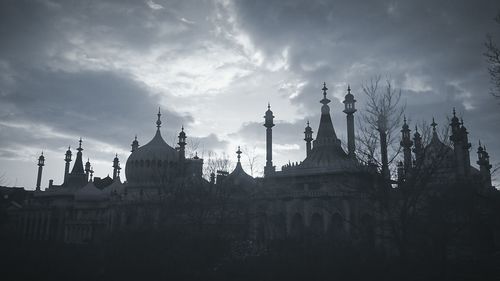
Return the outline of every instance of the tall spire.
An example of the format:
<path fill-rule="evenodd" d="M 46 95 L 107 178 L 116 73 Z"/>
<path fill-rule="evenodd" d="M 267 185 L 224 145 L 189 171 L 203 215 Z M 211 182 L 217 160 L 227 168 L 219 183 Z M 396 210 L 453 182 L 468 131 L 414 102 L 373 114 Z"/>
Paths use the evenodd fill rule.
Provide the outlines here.
<path fill-rule="evenodd" d="M 312 128 L 310 126 L 309 121 L 307 121 L 307 125 L 304 132 L 305 136 L 304 140 L 306 141 L 306 157 L 309 156 L 312 149 L 311 143 L 313 140 L 312 134 L 313 134 Z"/>
<path fill-rule="evenodd" d="M 270 108 L 270 103 L 268 102 L 267 110 L 265 113 L 265 117 L 264 115 L 265 122 L 263 126 L 266 127 L 266 164 L 264 168 L 264 176 L 268 176 L 274 173 L 275 171 L 275 167 L 273 166 L 272 159 L 272 129 L 275 125 L 273 121 L 274 117 L 273 113 Z"/>
<path fill-rule="evenodd" d="M 348 155 L 352 158 L 356 157 L 355 156 L 355 143 L 354 120 L 354 113 L 357 111 L 355 107 L 355 103 L 356 101 L 351 93 L 351 89 L 349 84 L 347 90 L 347 93 L 343 102 L 346 108 L 342 111 L 346 114 L 347 127 L 348 143 Z"/>
<path fill-rule="evenodd" d="M 42 152 L 38 159 L 38 170 L 36 186 L 36 191 L 40 191 L 42 189 L 40 189 L 42 174 L 45 158 L 43 155 L 43 150 Z"/>
<path fill-rule="evenodd" d="M 337 142 L 340 147 L 340 141 L 338 141 L 332 122 L 330 114 L 330 109 L 328 105 L 330 101 L 326 96 L 328 88 L 326 86 L 325 82 L 322 89 L 323 93 L 323 99 L 319 102 L 323 104 L 321 108 L 321 115 L 320 122 L 316 139 L 314 142 L 314 147 L 318 146 L 332 144 L 337 144 Z"/>
<path fill-rule="evenodd" d="M 82 151 L 84 150 L 82 147 L 82 138 L 80 138 L 79 142 L 79 146 L 77 149 L 77 155 L 71 174 L 84 174 L 84 170 L 82 156 Z"/>

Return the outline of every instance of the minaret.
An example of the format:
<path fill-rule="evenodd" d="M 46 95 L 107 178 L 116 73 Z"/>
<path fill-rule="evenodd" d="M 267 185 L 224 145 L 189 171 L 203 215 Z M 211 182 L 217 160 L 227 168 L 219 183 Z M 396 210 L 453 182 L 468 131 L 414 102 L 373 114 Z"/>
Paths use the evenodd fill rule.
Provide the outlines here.
<path fill-rule="evenodd" d="M 119 176 L 119 172 L 121 169 L 121 168 L 119 164 L 119 160 L 117 154 L 116 154 L 114 159 L 113 162 L 113 180 L 117 178 Z"/>
<path fill-rule="evenodd" d="M 423 148 L 423 146 L 421 136 L 418 131 L 418 128 L 415 124 L 415 131 L 413 141 L 414 139 L 414 146 L 413 151 L 415 155 L 415 161 L 416 166 L 420 165 L 420 162 L 422 158 Z"/>
<path fill-rule="evenodd" d="M 186 134 L 184 131 L 184 129 L 182 125 L 181 131 L 178 136 L 179 142 L 178 141 L 179 149 L 179 155 L 180 161 L 183 161 L 185 159 L 185 155 L 186 137 L 187 139 Z"/>
<path fill-rule="evenodd" d="M 65 159 L 65 166 L 64 183 L 68 182 L 67 181 L 67 177 L 69 173 L 70 163 L 72 161 L 71 156 L 72 158 L 72 153 L 69 146 L 67 152 L 66 150 Z"/>
<path fill-rule="evenodd" d="M 355 156 L 355 142 L 354 119 L 354 113 L 357 111 L 355 107 L 355 103 L 356 101 L 351 93 L 351 89 L 349 84 L 347 90 L 348 92 L 346 96 L 345 95 L 345 100 L 342 102 L 345 104 L 345 108 L 342 112 L 346 113 L 347 125 L 348 148 L 348 154 L 349 156 L 354 158 Z"/>
<path fill-rule="evenodd" d="M 477 164 L 479 165 L 480 169 L 480 173 L 481 177 L 484 187 L 492 187 L 491 178 L 491 172 L 490 170 L 492 167 L 489 160 L 489 155 L 486 150 L 486 147 L 482 148 L 480 140 L 479 142 L 479 146 L 477 151 L 478 155 L 478 159 Z"/>
<path fill-rule="evenodd" d="M 86 179 L 88 182 L 89 178 L 89 177 L 91 169 L 91 165 L 88 157 L 88 160 L 85 165 L 85 169 Z"/>
<path fill-rule="evenodd" d="M 137 140 L 137 135 L 136 135 L 134 140 L 131 145 L 132 149 L 131 152 L 133 152 L 138 149 L 139 145 L 138 141 Z"/>
<path fill-rule="evenodd" d="M 410 130 L 408 125 L 406 121 L 406 117 L 404 117 L 404 123 L 402 127 L 401 134 L 402 132 L 402 139 L 400 143 L 401 147 L 403 147 L 403 156 L 404 158 L 403 163 L 404 173 L 407 174 L 411 168 L 412 167 L 412 163 L 411 148 L 413 144 L 413 143 L 410 136 Z"/>
<path fill-rule="evenodd" d="M 461 132 L 463 143 L 463 150 L 464 164 L 463 162 L 465 176 L 468 177 L 470 176 L 470 153 L 471 143 L 469 143 L 468 138 L 468 133 L 466 128 L 464 125 L 463 119 L 461 119 Z"/>
<path fill-rule="evenodd" d="M 93 181 L 93 175 L 94 171 L 92 167 L 91 167 L 89 171 L 90 173 L 90 181 Z"/>
<path fill-rule="evenodd" d="M 270 109 L 270 105 L 268 102 L 268 109 L 265 113 L 265 122 L 264 127 L 266 127 L 266 165 L 264 168 L 264 176 L 266 177 L 272 175 L 275 171 L 275 167 L 273 166 L 272 159 L 272 127 L 276 126 L 273 122 L 274 117 L 273 113 Z M 238 160 L 239 158 L 239 153 L 238 155 Z"/>
<path fill-rule="evenodd" d="M 450 123 L 452 134 L 450 135 L 450 139 L 453 143 L 455 159 L 456 163 L 456 172 L 458 177 L 462 178 L 467 176 L 470 165 L 470 158 L 467 162 L 468 154 L 468 149 L 470 148 L 470 144 L 468 144 L 468 140 L 467 133 L 466 129 L 461 127 L 462 124 L 460 123 L 458 117 L 457 119 L 455 108 L 453 108 L 453 116 Z"/>
<path fill-rule="evenodd" d="M 382 175 L 384 179 L 389 180 L 390 178 L 390 173 L 388 165 L 387 139 L 387 121 L 385 116 L 381 114 L 378 118 L 378 130 L 380 135 L 381 155 L 382 164 L 381 171 Z"/>
<path fill-rule="evenodd" d="M 42 174 L 44 163 L 45 158 L 44 158 L 43 153 L 43 151 L 38 159 L 38 172 L 36 186 L 36 191 L 41 191 L 40 186 L 41 184 Z"/>
<path fill-rule="evenodd" d="M 304 140 L 306 141 L 306 157 L 308 157 L 312 149 L 311 143 L 313 140 L 312 134 L 313 134 L 312 128 L 309 125 L 309 121 L 307 121 L 307 125 L 304 132 L 305 136 Z"/>

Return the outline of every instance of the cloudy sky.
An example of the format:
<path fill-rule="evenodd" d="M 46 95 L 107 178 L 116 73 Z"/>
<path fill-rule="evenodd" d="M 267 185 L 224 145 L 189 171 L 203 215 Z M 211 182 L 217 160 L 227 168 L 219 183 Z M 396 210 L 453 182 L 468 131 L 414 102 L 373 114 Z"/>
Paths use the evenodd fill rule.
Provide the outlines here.
<path fill-rule="evenodd" d="M 208 151 L 225 152 L 233 159 L 238 144 L 259 158 L 260 166 L 265 162 L 263 151 L 265 136 L 262 117 L 269 101 L 276 117 L 274 156 L 276 166 L 304 159 L 303 130 L 307 119 L 316 132 L 318 127 L 322 82 L 328 84 L 334 125 L 340 138 L 346 138 L 342 99 L 347 85 L 351 85 L 362 112 L 364 99 L 360 87 L 374 76 L 380 75 L 402 91 L 411 123 L 429 121 L 433 115 L 442 127 L 455 106 L 469 130 L 472 144 L 472 159 L 475 164 L 478 138 L 487 145 L 493 163 L 500 161 L 499 129 L 500 103 L 489 94 L 491 86 L 483 53 L 486 34 L 500 35 L 500 27 L 493 19 L 500 8 L 500 2 L 494 1 L 210 1 L 161 0 L 135 1 L 99 1 L 6 0 L 0 2 L 0 173 L 3 185 L 19 185 L 33 190 L 36 179 L 36 160 L 42 149 L 47 157 L 42 187 L 51 179 L 60 184 L 63 176 L 65 150 L 70 144 L 74 149 L 82 136 L 85 159 L 90 158 L 98 177 L 112 173 L 112 159 L 117 152 L 124 167 L 135 134 L 143 145 L 154 136 L 157 108 L 161 107 L 163 115 L 163 136 L 171 144 L 183 124 L 189 139 L 195 142 L 198 154 L 207 155 Z"/>

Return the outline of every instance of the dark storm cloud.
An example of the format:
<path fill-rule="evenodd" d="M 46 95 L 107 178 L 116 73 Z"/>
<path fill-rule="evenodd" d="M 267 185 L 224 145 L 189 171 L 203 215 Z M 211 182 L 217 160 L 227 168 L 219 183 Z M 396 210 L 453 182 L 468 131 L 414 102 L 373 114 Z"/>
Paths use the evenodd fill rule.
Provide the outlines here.
<path fill-rule="evenodd" d="M 407 113 L 411 119 L 428 121 L 433 115 L 444 125 L 454 106 L 463 117 L 473 133 L 472 139 L 485 138 L 491 141 L 498 137 L 498 133 L 491 130 L 491 120 L 500 121 L 500 111 L 497 104 L 488 93 L 490 86 L 482 53 L 485 35 L 498 29 L 493 20 L 500 6 L 496 1 L 305 1 L 236 1 L 236 8 L 241 26 L 265 52 L 268 57 L 277 56 L 284 48 L 288 48 L 290 71 L 307 83 L 297 95 L 291 98 L 292 102 L 304 106 L 306 112 L 314 112 L 317 107 L 317 94 L 324 80 L 330 85 L 351 83 L 358 102 L 358 108 L 362 109 L 365 101 L 360 86 L 374 76 L 382 75 L 382 85 L 387 78 L 403 92 L 403 102 L 407 102 Z M 340 113 L 339 100 L 332 100 L 332 112 Z M 335 94 L 330 86 L 330 94 L 339 97 L 340 93 Z M 334 118 L 337 127 L 342 119 Z M 495 148 L 495 154 L 500 156 L 500 149 Z"/>

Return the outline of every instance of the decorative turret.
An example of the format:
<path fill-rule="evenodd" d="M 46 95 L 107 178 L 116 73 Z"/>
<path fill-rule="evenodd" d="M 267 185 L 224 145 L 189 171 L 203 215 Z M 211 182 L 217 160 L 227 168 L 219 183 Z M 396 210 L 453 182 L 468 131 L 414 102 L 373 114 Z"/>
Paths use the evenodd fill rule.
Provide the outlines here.
<path fill-rule="evenodd" d="M 181 131 L 178 136 L 179 142 L 178 141 L 179 149 L 179 158 L 182 162 L 185 158 L 185 154 L 186 138 L 186 134 L 184 131 L 184 127 L 182 125 L 181 130 Z"/>
<path fill-rule="evenodd" d="M 136 135 L 134 140 L 131 145 L 132 149 L 131 152 L 133 152 L 139 148 L 139 144 L 137 140 L 137 135 Z"/>
<path fill-rule="evenodd" d="M 266 164 L 264 168 L 264 176 L 266 177 L 272 175 L 275 171 L 275 166 L 273 166 L 272 159 L 272 129 L 275 125 L 273 122 L 274 117 L 273 113 L 270 109 L 270 105 L 268 102 L 268 109 L 265 113 L 265 117 L 264 115 L 265 120 L 264 127 L 266 127 Z"/>
<path fill-rule="evenodd" d="M 88 160 L 85 165 L 85 171 L 87 182 L 89 179 L 90 172 L 91 170 L 91 164 L 89 160 L 89 157 Z"/>
<path fill-rule="evenodd" d="M 309 121 L 307 121 L 307 125 L 304 132 L 305 136 L 304 140 L 306 141 L 306 157 L 310 155 L 311 149 L 312 151 L 311 143 L 313 140 L 312 134 L 313 134 L 312 128 L 309 125 Z"/>
<path fill-rule="evenodd" d="M 36 186 L 36 191 L 40 191 L 41 190 L 40 188 L 42 176 L 43 169 L 45 158 L 43 155 L 43 150 L 42 152 L 38 159 L 38 172 Z"/>
<path fill-rule="evenodd" d="M 492 187 L 491 176 L 491 172 L 490 170 L 492 167 L 491 163 L 490 165 L 489 155 L 487 151 L 486 152 L 486 147 L 482 147 L 480 140 L 479 142 L 479 146 L 477 151 L 478 157 L 477 165 L 478 164 L 480 168 L 480 172 L 482 183 L 483 181 L 483 186 L 487 188 Z"/>
<path fill-rule="evenodd" d="M 119 164 L 119 160 L 117 154 L 116 154 L 114 159 L 113 162 L 113 180 L 120 176 L 119 175 L 121 168 Z"/>
<path fill-rule="evenodd" d="M 413 143 L 411 139 L 410 134 L 411 131 L 407 123 L 406 117 L 404 117 L 404 123 L 402 127 L 401 134 L 402 132 L 402 139 L 400 143 L 401 147 L 403 147 L 403 155 L 404 159 L 403 164 L 405 175 L 411 169 L 412 165 L 411 146 L 412 148 Z"/>
<path fill-rule="evenodd" d="M 468 177 L 470 173 L 470 159 L 469 150 L 471 145 L 468 141 L 468 133 L 466 129 L 463 125 L 463 120 L 461 123 L 456 115 L 455 108 L 453 108 L 453 116 L 450 124 L 452 132 L 450 136 L 450 140 L 452 141 L 456 164 L 456 172 L 458 177 L 461 178 Z"/>
<path fill-rule="evenodd" d="M 72 161 L 71 156 L 72 158 L 72 153 L 69 145 L 67 152 L 66 150 L 65 158 L 66 159 L 64 159 L 66 163 L 65 164 L 64 182 L 65 184 L 67 181 L 67 177 L 69 173 L 70 163 Z"/>
<path fill-rule="evenodd" d="M 348 84 L 347 92 L 348 92 L 343 102 L 345 106 L 345 108 L 342 112 L 346 113 L 347 123 L 348 150 L 348 155 L 351 157 L 355 157 L 355 144 L 354 121 L 354 113 L 357 111 L 355 107 L 355 103 L 356 101 L 351 93 L 351 89 L 349 85 Z"/>
<path fill-rule="evenodd" d="M 423 147 L 422 140 L 420 133 L 418 132 L 418 128 L 419 127 L 415 126 L 415 131 L 413 141 L 414 139 L 414 146 L 413 151 L 415 155 L 416 165 L 419 165 L 422 158 L 423 151 Z"/>

